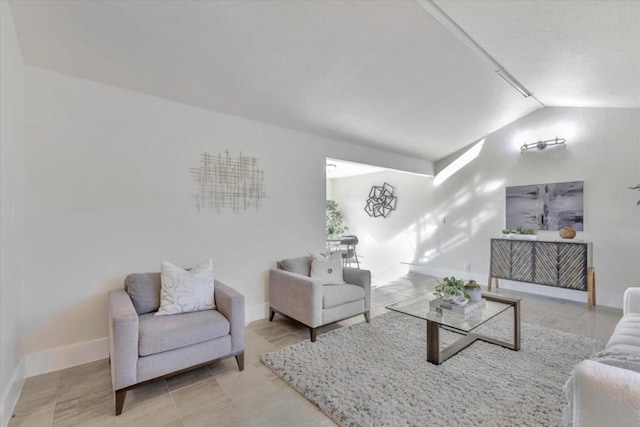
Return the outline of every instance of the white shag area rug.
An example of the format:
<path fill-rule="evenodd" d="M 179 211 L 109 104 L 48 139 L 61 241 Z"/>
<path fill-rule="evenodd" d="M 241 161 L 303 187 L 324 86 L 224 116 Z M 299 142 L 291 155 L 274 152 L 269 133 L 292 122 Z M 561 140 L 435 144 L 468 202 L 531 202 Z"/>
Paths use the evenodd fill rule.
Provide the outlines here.
<path fill-rule="evenodd" d="M 373 318 L 370 324 L 363 322 L 319 335 L 316 343 L 305 341 L 280 350 L 262 355 L 262 362 L 341 426 L 559 426 L 562 422 L 562 410 L 565 404 L 563 388 L 575 364 L 603 349 L 604 342 L 525 323 L 521 325 L 522 349 L 517 352 L 495 345 L 477 341 L 439 366 L 426 362 L 426 322 L 400 313 L 390 312 Z M 480 327 L 476 332 L 510 341 L 512 336 L 512 315 L 509 311 Z M 455 341 L 460 335 L 440 329 L 441 348 Z"/>

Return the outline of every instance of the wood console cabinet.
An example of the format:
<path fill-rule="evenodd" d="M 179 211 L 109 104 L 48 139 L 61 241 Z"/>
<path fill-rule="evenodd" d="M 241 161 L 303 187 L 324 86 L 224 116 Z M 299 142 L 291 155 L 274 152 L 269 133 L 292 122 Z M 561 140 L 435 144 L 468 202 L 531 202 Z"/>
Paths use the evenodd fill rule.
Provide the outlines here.
<path fill-rule="evenodd" d="M 491 239 L 491 257 L 490 274 L 488 286 L 490 291 L 492 278 L 498 284 L 497 279 L 502 279 L 525 282 L 578 290 L 587 291 L 589 306 L 595 305 L 595 273 L 592 262 L 592 244 L 587 242 L 551 241 L 507 239 Z"/>

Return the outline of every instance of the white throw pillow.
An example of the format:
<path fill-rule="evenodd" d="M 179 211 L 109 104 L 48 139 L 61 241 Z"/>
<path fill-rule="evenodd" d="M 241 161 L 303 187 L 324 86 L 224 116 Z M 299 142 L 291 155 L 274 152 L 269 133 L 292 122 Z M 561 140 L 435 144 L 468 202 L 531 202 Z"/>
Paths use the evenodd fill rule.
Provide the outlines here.
<path fill-rule="evenodd" d="M 342 264 L 342 256 L 340 251 L 332 253 L 328 258 L 321 254 L 310 253 L 312 260 L 310 277 L 320 279 L 322 285 L 331 284 L 344 284 Z"/>
<path fill-rule="evenodd" d="M 161 267 L 161 282 L 160 307 L 155 315 L 170 315 L 212 309 L 215 309 L 214 290 L 214 279 L 213 274 L 212 259 L 210 258 L 189 271 L 163 260 Z"/>

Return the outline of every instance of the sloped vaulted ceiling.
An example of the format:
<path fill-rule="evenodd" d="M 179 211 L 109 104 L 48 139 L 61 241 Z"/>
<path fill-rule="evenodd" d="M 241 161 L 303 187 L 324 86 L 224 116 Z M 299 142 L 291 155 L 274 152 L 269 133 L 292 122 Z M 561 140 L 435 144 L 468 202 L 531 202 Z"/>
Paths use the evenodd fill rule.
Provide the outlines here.
<path fill-rule="evenodd" d="M 477 42 L 508 70 L 546 106 L 563 106 L 640 108 L 640 1 L 461 1 L 440 1 L 436 3 Z"/>
<path fill-rule="evenodd" d="M 496 75 L 493 70 L 421 6 L 414 1 L 325 1 L 319 2 L 269 1 L 265 2 L 169 1 L 12 1 L 11 6 L 26 64 L 234 115 L 431 160 L 438 160 L 541 106 L 534 98 L 524 98 Z M 543 102 L 577 105 L 638 106 L 638 96 L 632 103 L 620 94 L 629 89 L 610 85 L 603 90 L 599 83 L 614 67 L 590 68 L 595 73 L 582 72 L 581 85 L 572 92 L 558 92 L 557 85 L 565 86 L 579 65 L 568 69 L 563 62 L 569 50 L 587 64 L 604 51 L 611 54 L 606 60 L 616 62 L 627 79 L 636 64 L 634 55 L 639 45 L 623 34 L 637 34 L 637 28 L 622 28 L 621 34 L 606 31 L 598 50 L 572 39 L 583 39 L 586 33 L 601 31 L 576 25 L 575 31 L 564 32 L 566 48 L 551 49 L 544 43 L 554 43 L 552 35 L 542 40 L 535 31 L 520 32 L 515 40 L 512 33 L 527 23 L 532 13 L 534 24 L 559 2 L 550 2 L 538 11 L 532 2 L 471 2 L 463 7 L 454 2 L 436 2 L 499 61 Z M 608 52 L 607 47 L 618 42 L 618 37 L 624 37 L 632 51 Z M 603 17 L 613 26 L 626 19 L 612 12 Z M 572 2 L 557 7 L 566 14 L 577 6 Z M 618 13 L 638 12 L 636 6 L 619 7 Z M 600 13 L 601 4 L 591 13 L 588 6 L 579 6 L 585 14 Z M 550 26 L 565 25 L 561 19 L 548 21 Z M 514 48 L 525 45 L 528 56 Z"/>

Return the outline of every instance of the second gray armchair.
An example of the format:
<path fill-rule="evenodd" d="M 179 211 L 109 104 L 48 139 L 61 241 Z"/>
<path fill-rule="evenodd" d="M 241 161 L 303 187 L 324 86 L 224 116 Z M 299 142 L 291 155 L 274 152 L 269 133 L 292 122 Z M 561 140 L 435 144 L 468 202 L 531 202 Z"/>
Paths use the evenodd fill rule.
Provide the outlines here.
<path fill-rule="evenodd" d="M 357 315 L 363 314 L 368 323 L 370 318 L 371 275 L 369 271 L 347 267 L 343 268 L 343 280 L 347 283 L 322 284 L 322 280 L 316 277 L 311 277 L 312 258 L 308 256 L 296 258 L 286 259 L 277 263 L 277 268 L 269 271 L 269 287 L 270 321 L 278 313 L 298 321 L 310 328 L 310 338 L 312 342 L 316 341 L 317 329 L 321 326 L 341 321 Z"/>

